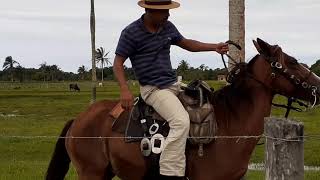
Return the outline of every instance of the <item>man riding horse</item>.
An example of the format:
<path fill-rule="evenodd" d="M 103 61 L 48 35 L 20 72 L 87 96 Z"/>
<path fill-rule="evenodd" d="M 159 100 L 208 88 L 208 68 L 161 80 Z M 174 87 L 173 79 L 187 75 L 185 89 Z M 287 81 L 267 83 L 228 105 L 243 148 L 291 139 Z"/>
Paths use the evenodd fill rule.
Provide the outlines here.
<path fill-rule="evenodd" d="M 123 65 L 127 58 L 130 59 L 137 79 L 140 85 L 140 91 L 142 99 L 149 105 L 153 107 L 169 124 L 170 128 L 169 134 L 165 141 L 162 153 L 160 157 L 160 173 L 163 179 L 183 179 L 185 175 L 186 160 L 185 153 L 186 142 L 189 131 L 190 124 L 189 115 L 177 97 L 177 95 L 180 90 L 181 83 L 177 81 L 177 77 L 172 67 L 170 59 L 170 49 L 171 45 L 176 45 L 186 50 L 194 52 L 207 51 L 215 51 L 221 54 L 226 53 L 229 49 L 227 43 L 205 43 L 183 37 L 172 22 L 168 21 L 169 15 L 169 9 L 179 8 L 180 4 L 170 0 L 141 0 L 137 4 L 145 9 L 145 13 L 140 18 L 129 25 L 122 31 L 116 50 L 113 69 L 119 83 L 121 91 L 120 99 L 122 106 L 126 109 L 130 109 L 133 104 L 133 96 L 127 85 Z"/>

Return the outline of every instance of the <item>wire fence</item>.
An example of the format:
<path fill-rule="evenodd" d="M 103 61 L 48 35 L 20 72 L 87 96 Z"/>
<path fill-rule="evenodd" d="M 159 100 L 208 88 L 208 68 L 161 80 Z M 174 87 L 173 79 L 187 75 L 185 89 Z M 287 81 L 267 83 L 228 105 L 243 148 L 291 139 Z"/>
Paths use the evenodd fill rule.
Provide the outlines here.
<path fill-rule="evenodd" d="M 305 139 L 313 139 L 320 140 L 320 135 L 311 135 L 299 136 L 284 138 L 280 138 L 268 136 L 264 134 L 260 134 L 262 135 L 234 136 L 210 136 L 190 137 L 186 137 L 189 139 L 235 139 L 238 141 L 245 139 L 245 140 L 249 139 L 253 139 L 257 140 L 261 138 L 269 139 L 278 141 L 295 142 L 303 142 L 307 140 Z M 131 137 L 117 136 L 78 136 L 80 137 L 74 136 L 31 136 L 11 135 L 0 135 L 0 139 L 117 139 L 132 138 L 136 139 L 149 137 L 150 139 L 152 136 Z M 178 138 L 176 137 L 165 137 L 168 138 Z"/>

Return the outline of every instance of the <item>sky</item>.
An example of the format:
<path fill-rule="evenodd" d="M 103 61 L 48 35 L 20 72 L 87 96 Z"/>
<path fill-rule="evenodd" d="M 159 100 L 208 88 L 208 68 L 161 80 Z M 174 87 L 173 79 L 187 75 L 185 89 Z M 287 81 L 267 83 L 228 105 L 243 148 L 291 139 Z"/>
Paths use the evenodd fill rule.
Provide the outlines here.
<path fill-rule="evenodd" d="M 0 66 L 2 67 L 5 57 L 11 56 L 24 67 L 31 68 L 39 68 L 39 65 L 45 62 L 50 65 L 57 64 L 63 71 L 77 72 L 78 68 L 83 65 L 91 69 L 91 48 L 89 23 L 90 11 L 90 0 L 5 0 L 0 0 Z M 258 53 L 252 44 L 252 40 L 258 37 L 271 44 L 277 44 L 282 47 L 283 51 L 296 58 L 301 62 L 310 65 L 314 64 L 316 60 L 320 58 L 320 0 L 246 0 L 245 4 L 246 28 L 246 61 L 248 61 Z M 176 0 L 181 3 L 181 7 L 170 11 L 170 21 L 174 23 L 184 37 L 210 43 L 215 43 L 227 41 L 229 36 L 228 13 L 228 0 Z M 96 47 L 103 47 L 110 52 L 109 57 L 113 63 L 115 49 L 122 29 L 140 17 L 145 11 L 137 5 L 137 0 L 95 0 L 96 12 Z M 192 67 L 199 67 L 202 63 L 212 69 L 224 67 L 220 55 L 214 52 L 189 52 L 174 46 L 171 49 L 171 59 L 173 67 L 176 68 L 181 60 L 186 60 Z M 128 59 L 125 65 L 132 66 Z"/>

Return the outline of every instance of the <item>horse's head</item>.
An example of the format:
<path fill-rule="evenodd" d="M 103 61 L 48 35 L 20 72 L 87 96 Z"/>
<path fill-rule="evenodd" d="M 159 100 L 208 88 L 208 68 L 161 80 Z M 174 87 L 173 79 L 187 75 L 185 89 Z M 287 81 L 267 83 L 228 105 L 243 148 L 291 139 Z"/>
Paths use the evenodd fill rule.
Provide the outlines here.
<path fill-rule="evenodd" d="M 266 72 L 257 72 L 267 75 L 267 84 L 275 93 L 283 95 L 289 97 L 294 97 L 303 100 L 311 102 L 313 104 L 319 104 L 320 90 L 320 78 L 309 70 L 308 68 L 301 64 L 294 58 L 290 56 L 283 52 L 281 48 L 277 45 L 270 45 L 262 40 L 258 38 L 257 41 L 253 41 L 256 48 L 260 54 L 259 59 L 263 59 L 265 63 L 269 64 L 268 68 L 263 70 Z"/>

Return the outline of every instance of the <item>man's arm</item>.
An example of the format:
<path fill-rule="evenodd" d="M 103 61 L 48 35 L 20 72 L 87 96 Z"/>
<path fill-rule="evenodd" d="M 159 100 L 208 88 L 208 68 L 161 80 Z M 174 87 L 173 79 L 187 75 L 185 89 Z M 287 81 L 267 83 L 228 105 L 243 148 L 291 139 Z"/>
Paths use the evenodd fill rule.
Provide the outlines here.
<path fill-rule="evenodd" d="M 115 75 L 119 83 L 120 87 L 120 100 L 123 108 L 128 109 L 132 107 L 133 103 L 133 96 L 129 89 L 128 84 L 127 86 L 125 74 L 124 67 L 123 65 L 126 59 L 127 58 L 121 57 L 123 56 L 116 55 L 114 60 L 113 69 Z"/>
<path fill-rule="evenodd" d="M 189 51 L 195 52 L 206 51 L 215 51 L 221 54 L 223 54 L 227 52 L 229 50 L 228 45 L 229 44 L 224 43 L 220 43 L 216 44 L 212 43 L 205 43 L 198 41 L 190 39 L 186 39 L 184 38 L 178 42 L 177 45 L 180 47 Z"/>

